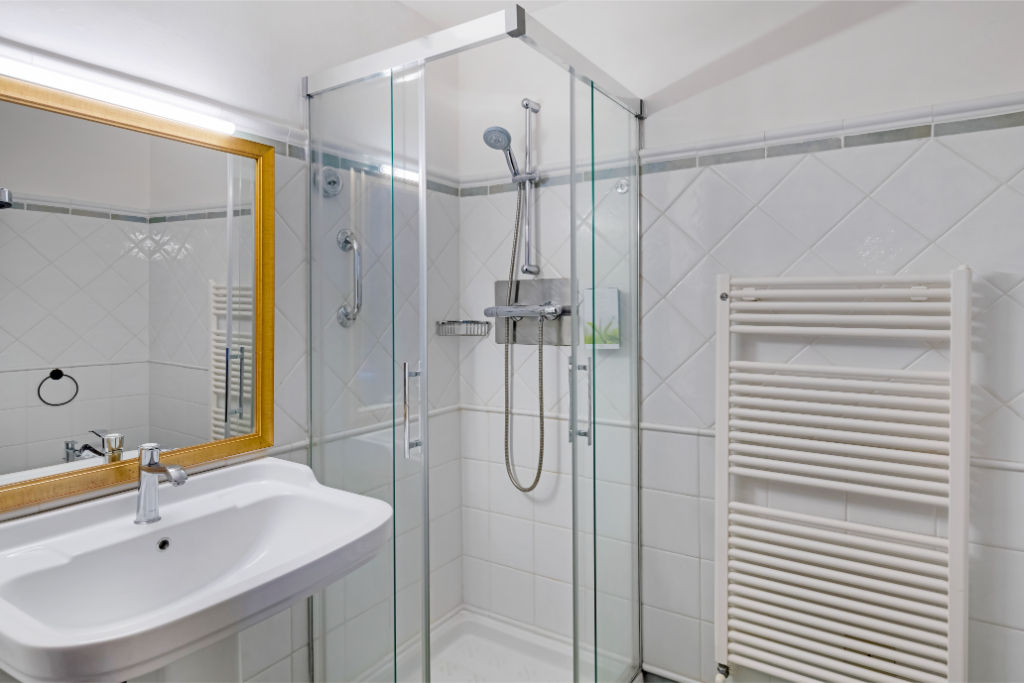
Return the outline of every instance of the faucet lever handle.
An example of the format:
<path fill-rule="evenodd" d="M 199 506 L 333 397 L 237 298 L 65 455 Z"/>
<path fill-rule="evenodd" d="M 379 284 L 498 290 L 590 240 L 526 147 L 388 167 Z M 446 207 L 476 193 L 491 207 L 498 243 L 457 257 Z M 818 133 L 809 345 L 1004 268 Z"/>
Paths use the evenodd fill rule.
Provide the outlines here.
<path fill-rule="evenodd" d="M 155 465 L 160 463 L 160 454 L 161 450 L 159 444 L 155 443 L 144 443 L 139 448 L 139 466 L 146 467 Z"/>
<path fill-rule="evenodd" d="M 98 428 L 89 430 L 91 434 L 94 435 L 102 440 L 108 434 L 112 433 L 113 430 L 103 427 Z"/>

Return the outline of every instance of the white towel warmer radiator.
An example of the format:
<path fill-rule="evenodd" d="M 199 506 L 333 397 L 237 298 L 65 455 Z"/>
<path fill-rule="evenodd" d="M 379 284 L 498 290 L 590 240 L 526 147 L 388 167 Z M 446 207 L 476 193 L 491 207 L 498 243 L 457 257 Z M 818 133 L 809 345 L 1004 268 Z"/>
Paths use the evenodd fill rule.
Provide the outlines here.
<path fill-rule="evenodd" d="M 719 275 L 716 360 L 715 651 L 720 681 L 737 665 L 793 681 L 966 681 L 968 456 L 969 436 L 970 270 L 960 267 L 948 275 L 811 278 L 733 278 Z M 859 343 L 892 340 L 938 350 L 950 362 L 940 371 L 810 365 L 742 359 L 739 341 L 769 336 L 810 342 L 826 338 Z M 764 490 L 778 484 L 841 497 L 851 494 L 884 507 L 888 500 L 940 510 L 935 535 L 892 528 L 877 523 L 867 524 L 778 508 Z"/>
<path fill-rule="evenodd" d="M 228 286 L 210 281 L 210 398 L 211 438 L 215 440 L 251 433 L 254 427 L 254 354 L 252 322 L 253 318 L 253 291 L 251 287 L 232 287 L 229 298 Z"/>

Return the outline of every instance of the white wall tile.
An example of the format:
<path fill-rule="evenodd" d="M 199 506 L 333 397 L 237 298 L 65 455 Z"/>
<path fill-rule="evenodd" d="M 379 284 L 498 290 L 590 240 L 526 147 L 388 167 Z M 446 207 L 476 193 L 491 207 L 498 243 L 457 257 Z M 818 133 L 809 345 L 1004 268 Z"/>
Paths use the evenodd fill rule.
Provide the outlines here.
<path fill-rule="evenodd" d="M 644 488 L 695 496 L 700 493 L 700 481 L 697 441 L 696 436 L 648 430 L 642 432 L 641 457 L 641 484 Z"/>
<path fill-rule="evenodd" d="M 698 619 L 701 615 L 700 604 L 701 591 L 700 570 L 701 561 L 696 558 L 663 551 L 652 548 L 645 548 L 642 557 L 643 576 L 642 581 L 644 604 L 655 605 L 664 610 Z"/>
<path fill-rule="evenodd" d="M 240 632 L 238 638 L 242 679 L 247 680 L 292 653 L 292 619 L 290 610 L 286 609 L 263 621 Z"/>
<path fill-rule="evenodd" d="M 463 554 L 485 560 L 490 558 L 490 545 L 489 536 L 490 514 L 481 510 L 466 507 L 462 508 L 463 521 Z"/>
<path fill-rule="evenodd" d="M 693 679 L 699 679 L 701 671 L 700 621 L 644 605 L 643 612 L 644 651 L 643 656 L 644 664 L 655 667 Z"/>
<path fill-rule="evenodd" d="M 938 237 L 965 215 L 998 186 L 997 181 L 938 141 L 932 141 L 927 143 L 887 181 L 873 193 L 880 202 L 909 224 L 930 238 Z"/>
<path fill-rule="evenodd" d="M 534 527 L 531 521 L 498 514 L 492 514 L 490 520 L 490 546 L 489 553 L 490 559 L 494 562 L 526 572 L 533 572 L 533 535 Z"/>
<path fill-rule="evenodd" d="M 534 547 L 533 551 L 534 565 L 533 570 L 537 575 L 564 582 L 572 582 L 572 534 L 571 529 L 543 524 L 535 524 L 533 536 Z"/>
<path fill-rule="evenodd" d="M 534 580 L 534 615 L 535 623 L 539 627 L 566 637 L 572 637 L 572 589 L 571 584 L 537 576 Z"/>
<path fill-rule="evenodd" d="M 641 517 L 644 521 L 644 545 L 676 553 L 697 557 L 700 553 L 699 524 L 699 507 L 697 498 L 651 490 L 644 490 L 641 500 L 642 509 Z"/>
<path fill-rule="evenodd" d="M 969 597 L 970 615 L 974 619 L 1018 629 L 1024 628 L 1024 584 L 1019 580 L 1024 570 L 1024 552 L 972 544 L 970 562 L 970 592 Z"/>
<path fill-rule="evenodd" d="M 495 564 L 491 566 L 491 594 L 490 607 L 497 614 L 526 623 L 533 623 L 534 591 L 534 578 L 532 574 Z"/>
<path fill-rule="evenodd" d="M 491 565 L 485 561 L 471 557 L 463 556 L 463 599 L 469 605 L 484 609 L 491 609 L 491 591 L 492 579 L 490 569 Z"/>
<path fill-rule="evenodd" d="M 969 624 L 969 636 L 970 650 L 968 659 L 969 671 L 969 680 L 975 683 L 1001 683 L 1013 679 L 1024 666 L 1024 631 L 1017 630 L 973 620 Z"/>

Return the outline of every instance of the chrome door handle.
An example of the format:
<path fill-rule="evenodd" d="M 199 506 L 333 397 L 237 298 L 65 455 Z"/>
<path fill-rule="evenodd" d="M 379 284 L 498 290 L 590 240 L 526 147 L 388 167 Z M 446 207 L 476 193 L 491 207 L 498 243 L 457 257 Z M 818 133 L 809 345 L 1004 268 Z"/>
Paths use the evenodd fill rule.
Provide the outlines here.
<path fill-rule="evenodd" d="M 577 428 L 577 435 L 586 437 L 588 446 L 593 444 L 593 383 L 591 371 L 592 361 L 589 363 L 581 363 L 577 365 L 577 370 L 586 372 L 587 394 L 587 425 L 586 429 L 581 429 Z"/>
<path fill-rule="evenodd" d="M 403 360 L 402 367 L 402 393 L 403 427 L 403 455 L 406 460 L 411 459 L 411 449 L 422 446 L 421 440 L 414 441 L 410 439 L 409 379 L 420 376 L 420 371 L 410 371 L 408 362 Z"/>
<path fill-rule="evenodd" d="M 244 384 L 245 362 L 245 347 L 241 346 L 239 349 L 239 355 L 240 365 L 238 383 L 238 396 L 237 413 L 240 419 L 244 416 L 243 405 Z"/>
<path fill-rule="evenodd" d="M 360 311 L 362 304 L 362 270 L 360 246 L 354 232 L 342 229 L 337 235 L 337 244 L 343 252 L 351 251 L 353 255 L 353 300 L 351 304 L 342 305 L 337 312 L 337 321 L 343 327 L 349 327 L 354 323 Z"/>
<path fill-rule="evenodd" d="M 224 395 L 224 410 L 223 421 L 225 425 L 225 437 L 230 436 L 227 432 L 229 431 L 228 422 L 229 424 L 230 384 L 230 361 L 232 356 L 230 346 L 226 346 L 225 348 Z"/>

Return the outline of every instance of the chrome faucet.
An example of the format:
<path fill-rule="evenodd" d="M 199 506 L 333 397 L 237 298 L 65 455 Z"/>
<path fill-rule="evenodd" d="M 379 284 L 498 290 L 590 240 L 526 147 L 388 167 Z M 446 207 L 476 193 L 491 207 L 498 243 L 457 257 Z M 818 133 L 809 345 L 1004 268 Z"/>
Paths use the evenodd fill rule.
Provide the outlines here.
<path fill-rule="evenodd" d="M 101 447 L 104 451 L 105 460 L 109 463 L 121 461 L 122 457 L 125 438 L 123 433 L 112 431 L 107 428 L 100 428 L 89 431 L 101 439 Z"/>
<path fill-rule="evenodd" d="M 121 461 L 123 452 L 124 440 L 124 434 L 105 428 L 98 428 L 89 431 L 100 439 L 100 449 L 84 442 L 79 448 L 76 440 L 64 440 L 64 461 L 69 463 L 93 457 L 98 457 L 108 463 Z"/>
<path fill-rule="evenodd" d="M 139 449 L 139 494 L 137 502 L 136 524 L 149 524 L 160 520 L 159 507 L 158 487 L 161 475 L 166 475 L 173 486 L 179 486 L 185 483 L 187 479 L 187 474 L 180 466 L 171 464 L 165 465 L 160 463 L 160 446 L 155 443 L 147 443 L 141 445 Z"/>
<path fill-rule="evenodd" d="M 105 454 L 88 443 L 83 443 L 80 447 L 76 440 L 65 440 L 64 445 L 64 462 L 70 463 L 89 458 L 98 457 L 105 460 Z"/>

